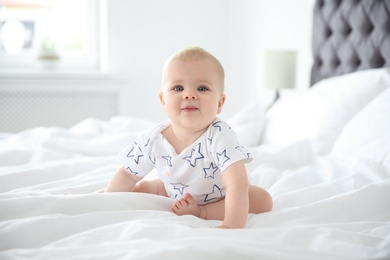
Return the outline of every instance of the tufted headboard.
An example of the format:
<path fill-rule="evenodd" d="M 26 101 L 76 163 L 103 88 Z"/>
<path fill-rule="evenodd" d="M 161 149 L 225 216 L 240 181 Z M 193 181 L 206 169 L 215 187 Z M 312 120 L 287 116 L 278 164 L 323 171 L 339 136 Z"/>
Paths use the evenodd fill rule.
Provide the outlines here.
<path fill-rule="evenodd" d="M 390 67 L 390 0 L 316 0 L 314 11 L 313 24 L 312 49 L 314 61 L 311 73 L 311 85 L 322 79 L 361 70 L 384 67 Z"/>

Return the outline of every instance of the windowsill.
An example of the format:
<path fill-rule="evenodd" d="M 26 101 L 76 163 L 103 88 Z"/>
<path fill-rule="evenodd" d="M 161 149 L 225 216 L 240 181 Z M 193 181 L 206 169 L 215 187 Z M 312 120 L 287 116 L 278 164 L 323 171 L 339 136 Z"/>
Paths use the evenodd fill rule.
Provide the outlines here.
<path fill-rule="evenodd" d="M 125 88 L 129 82 L 122 77 L 114 74 L 97 71 L 89 71 L 85 70 L 77 71 L 66 71 L 62 70 L 52 71 L 38 71 L 28 70 L 24 71 L 18 70 L 20 71 L 0 71 L 0 91 L 57 91 L 55 90 L 67 91 L 119 91 L 119 89 Z"/>
<path fill-rule="evenodd" d="M 78 71 L 56 70 L 27 70 L 1 71 L 0 69 L 0 81 L 3 80 L 46 80 L 44 79 L 53 80 L 53 79 L 60 80 L 72 79 L 76 80 L 101 79 L 101 80 L 108 79 L 114 79 L 113 75 L 103 72 L 96 70 L 82 70 Z"/>

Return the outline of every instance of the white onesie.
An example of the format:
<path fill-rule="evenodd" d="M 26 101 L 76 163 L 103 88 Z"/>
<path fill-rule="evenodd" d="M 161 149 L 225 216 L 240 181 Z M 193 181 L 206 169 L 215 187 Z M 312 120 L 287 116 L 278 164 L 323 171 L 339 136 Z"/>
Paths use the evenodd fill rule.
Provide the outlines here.
<path fill-rule="evenodd" d="M 164 182 L 165 188 L 167 193 L 170 198 L 179 199 L 186 193 L 190 193 L 194 198 L 198 205 L 202 205 L 223 199 L 225 195 L 225 190 L 222 180 L 222 172 L 228 167 L 237 161 L 244 160 L 249 163 L 252 159 L 249 152 L 238 143 L 236 133 L 231 129 L 229 125 L 217 118 L 214 122 L 210 125 L 203 135 L 198 138 L 193 144 L 187 147 L 178 155 L 174 149 L 161 133 L 165 129 L 171 124 L 170 121 L 163 122 L 144 132 L 139 136 L 126 148 L 119 155 L 125 168 L 137 176 L 144 177 L 152 170 L 156 168 L 160 179 Z"/>

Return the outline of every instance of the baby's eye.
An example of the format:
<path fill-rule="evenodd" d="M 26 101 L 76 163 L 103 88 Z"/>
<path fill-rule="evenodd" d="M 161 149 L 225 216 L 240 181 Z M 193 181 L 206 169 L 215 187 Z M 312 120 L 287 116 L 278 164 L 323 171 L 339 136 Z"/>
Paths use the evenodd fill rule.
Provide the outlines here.
<path fill-rule="evenodd" d="M 200 86 L 199 88 L 198 86 L 198 91 L 206 91 L 209 89 L 205 86 Z"/>
<path fill-rule="evenodd" d="M 180 86 L 176 86 L 172 89 L 175 91 L 182 91 L 185 89 L 183 87 L 179 85 Z"/>

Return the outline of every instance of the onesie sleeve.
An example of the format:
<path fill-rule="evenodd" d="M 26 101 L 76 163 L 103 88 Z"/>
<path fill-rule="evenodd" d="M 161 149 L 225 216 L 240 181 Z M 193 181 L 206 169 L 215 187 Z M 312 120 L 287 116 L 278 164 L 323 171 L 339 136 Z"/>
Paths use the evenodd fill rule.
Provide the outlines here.
<path fill-rule="evenodd" d="M 253 159 L 249 151 L 244 147 L 239 144 L 237 135 L 233 129 L 226 123 L 220 120 L 216 120 L 211 126 L 211 136 L 209 138 L 211 145 L 211 154 L 213 157 L 216 164 L 222 172 L 231 165 L 238 161 L 243 160 L 248 164 Z"/>
<path fill-rule="evenodd" d="M 150 145 L 150 137 L 145 136 L 145 134 L 141 134 L 140 136 L 135 139 L 123 150 L 118 155 L 123 165 L 126 169 L 132 173 L 137 176 L 142 177 L 146 176 L 154 167 L 154 165 L 151 160 L 149 155 Z"/>

